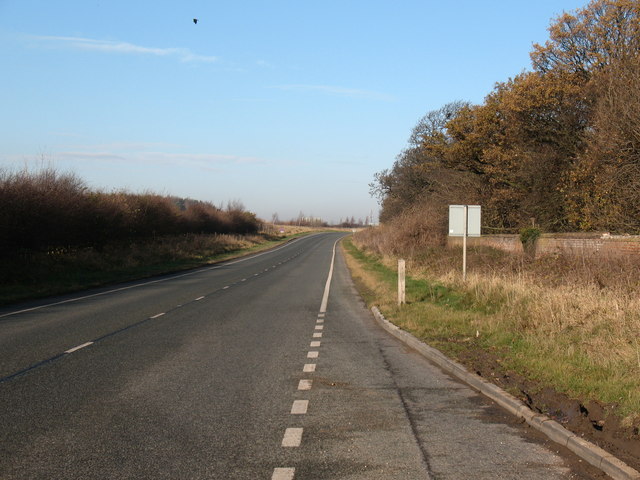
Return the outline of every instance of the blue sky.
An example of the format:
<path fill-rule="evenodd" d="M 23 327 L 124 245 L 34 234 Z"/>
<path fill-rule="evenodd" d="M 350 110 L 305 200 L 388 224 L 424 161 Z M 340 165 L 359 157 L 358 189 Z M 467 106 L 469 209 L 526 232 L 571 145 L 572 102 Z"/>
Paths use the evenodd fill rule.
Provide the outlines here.
<path fill-rule="evenodd" d="M 334 222 L 345 217 L 365 218 L 372 210 L 376 218 L 378 205 L 368 192 L 374 173 L 391 166 L 397 154 L 404 148 L 413 125 L 426 113 L 456 99 L 480 103 L 496 84 L 530 68 L 531 44 L 548 39 L 547 27 L 558 14 L 584 6 L 587 0 L 383 1 L 308 1 L 101 0 L 0 0 L 0 168 L 37 168 L 43 164 L 80 175 L 92 189 L 150 191 L 225 204 L 240 199 L 246 207 L 268 221 L 275 212 L 282 220 L 297 217 L 300 212 Z"/>

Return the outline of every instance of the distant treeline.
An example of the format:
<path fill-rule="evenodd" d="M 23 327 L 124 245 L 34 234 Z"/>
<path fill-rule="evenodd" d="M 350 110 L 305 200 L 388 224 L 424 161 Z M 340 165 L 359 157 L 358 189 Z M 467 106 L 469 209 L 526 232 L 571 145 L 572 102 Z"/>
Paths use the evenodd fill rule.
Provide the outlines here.
<path fill-rule="evenodd" d="M 426 114 L 414 128 L 407 146 L 390 169 L 379 172 L 371 186 L 382 203 L 381 221 L 387 223 L 413 216 L 435 219 L 427 230 L 436 228 L 446 233 L 446 204 L 481 204 L 483 208 L 483 225 L 495 231 L 516 231 L 533 223 L 547 231 L 599 230 L 640 234 L 640 2 L 627 0 L 593 0 L 584 8 L 557 17 L 549 28 L 549 40 L 543 45 L 535 44 L 531 53 L 533 71 L 525 72 L 497 85 L 481 105 L 454 102 Z"/>
<path fill-rule="evenodd" d="M 123 192 L 106 193 L 89 189 L 83 181 L 75 175 L 59 173 L 53 169 L 44 169 L 36 172 L 25 170 L 18 172 L 0 171 L 0 255 L 10 255 L 26 250 L 60 249 L 86 246 L 99 247 L 109 243 L 133 241 L 160 236 L 196 233 L 222 233 L 245 234 L 256 233 L 262 224 L 254 214 L 246 211 L 239 202 L 232 203 L 224 210 L 210 203 L 146 193 L 138 194 Z"/>

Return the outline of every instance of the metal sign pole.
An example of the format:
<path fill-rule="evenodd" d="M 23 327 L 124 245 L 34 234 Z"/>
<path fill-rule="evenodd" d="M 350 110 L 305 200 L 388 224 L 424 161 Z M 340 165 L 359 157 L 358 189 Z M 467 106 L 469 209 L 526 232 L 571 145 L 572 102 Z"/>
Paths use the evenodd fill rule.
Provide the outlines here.
<path fill-rule="evenodd" d="M 463 281 L 466 281 L 466 274 L 467 252 L 467 247 L 468 225 L 468 205 L 464 205 L 464 215 L 463 238 Z"/>

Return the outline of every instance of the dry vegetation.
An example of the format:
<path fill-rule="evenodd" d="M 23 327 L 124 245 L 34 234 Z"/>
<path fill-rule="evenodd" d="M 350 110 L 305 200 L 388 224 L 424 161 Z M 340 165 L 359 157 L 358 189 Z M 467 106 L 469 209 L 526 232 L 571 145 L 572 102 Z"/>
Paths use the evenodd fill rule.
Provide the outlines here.
<path fill-rule="evenodd" d="M 65 292 L 97 285 L 197 266 L 235 251 L 268 245 L 283 236 L 276 232 L 262 232 L 262 222 L 236 202 L 223 209 L 206 202 L 157 195 L 92 191 L 76 175 L 59 173 L 51 168 L 33 172 L 26 170 L 16 172 L 0 171 L 0 299 L 0 303 L 9 303 L 22 299 Z"/>
<path fill-rule="evenodd" d="M 26 170 L 16 172 L 0 171 L 0 256 L 7 257 L 22 251 L 46 251 L 84 247 L 99 247 L 116 242 L 127 242 L 169 235 L 204 233 L 219 233 L 251 234 L 259 232 L 260 223 L 253 214 L 247 212 L 239 205 L 231 205 L 225 210 L 206 202 L 162 196 L 150 193 L 136 194 L 125 192 L 108 193 L 90 190 L 78 176 L 70 174 L 60 174 L 51 168 L 33 172 Z"/>

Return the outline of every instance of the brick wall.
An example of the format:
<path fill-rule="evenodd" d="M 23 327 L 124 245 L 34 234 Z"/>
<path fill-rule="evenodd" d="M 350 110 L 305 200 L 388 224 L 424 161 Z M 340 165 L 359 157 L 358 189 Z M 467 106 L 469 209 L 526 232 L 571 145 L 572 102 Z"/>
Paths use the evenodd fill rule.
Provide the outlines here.
<path fill-rule="evenodd" d="M 585 234 L 544 234 L 536 241 L 535 255 L 554 254 L 560 253 L 578 255 L 608 254 L 621 255 L 640 255 L 640 236 L 618 236 L 605 233 Z M 519 235 L 484 235 L 480 237 L 468 237 L 467 242 L 468 246 L 488 246 L 515 253 L 522 253 L 523 250 Z M 461 246 L 463 238 L 459 237 L 448 237 L 448 247 Z"/>

